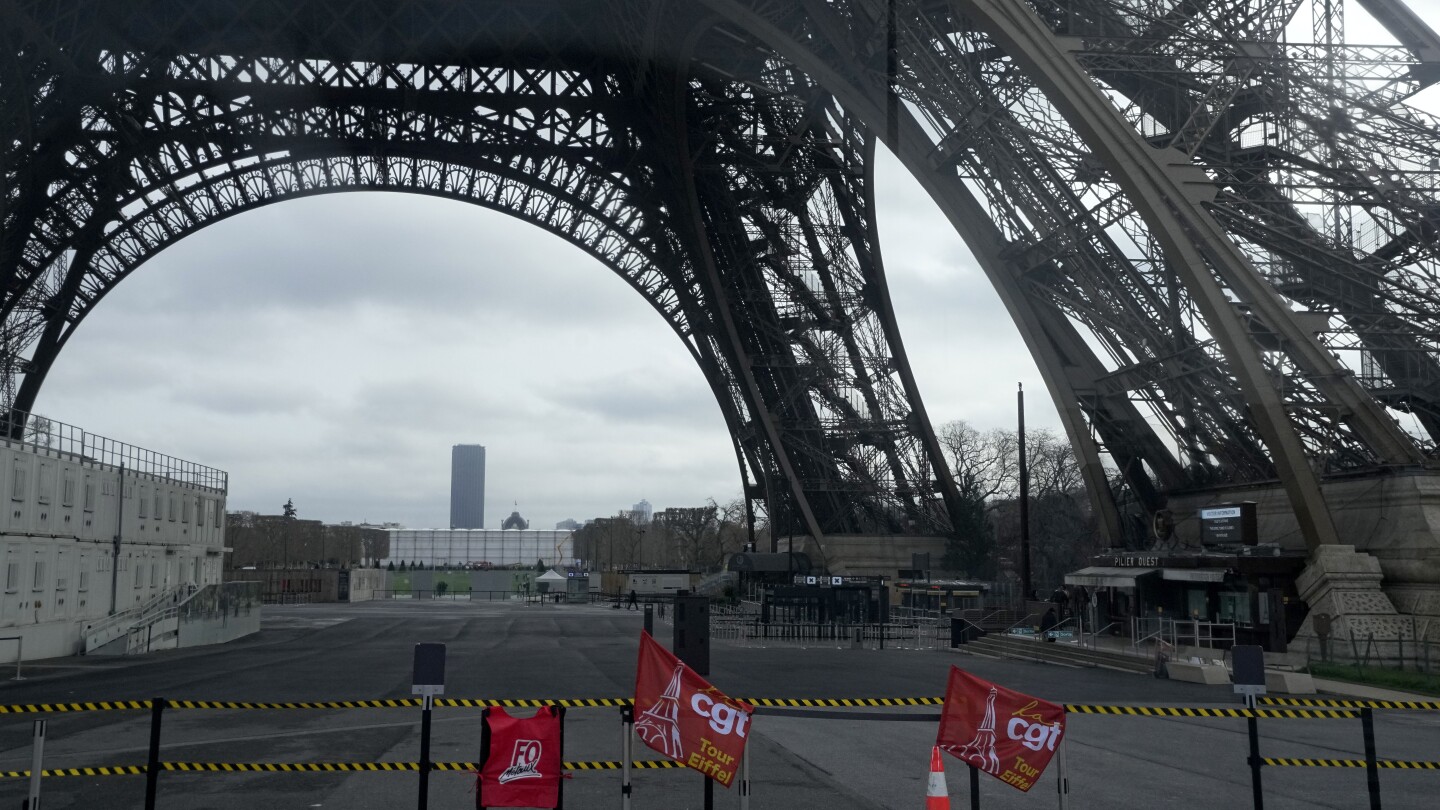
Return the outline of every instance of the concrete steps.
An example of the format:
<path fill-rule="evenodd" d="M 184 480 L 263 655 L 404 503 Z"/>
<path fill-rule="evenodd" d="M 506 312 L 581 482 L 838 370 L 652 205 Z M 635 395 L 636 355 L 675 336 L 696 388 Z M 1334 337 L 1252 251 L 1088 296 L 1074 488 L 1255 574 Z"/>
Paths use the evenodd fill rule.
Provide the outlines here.
<path fill-rule="evenodd" d="M 1081 667 L 1099 667 L 1149 675 L 1154 672 L 1154 663 L 1151 659 L 1107 650 L 1096 650 L 1064 642 L 1046 642 L 997 634 L 989 634 L 954 648 L 959 652 L 997 657 L 1014 658 Z"/>

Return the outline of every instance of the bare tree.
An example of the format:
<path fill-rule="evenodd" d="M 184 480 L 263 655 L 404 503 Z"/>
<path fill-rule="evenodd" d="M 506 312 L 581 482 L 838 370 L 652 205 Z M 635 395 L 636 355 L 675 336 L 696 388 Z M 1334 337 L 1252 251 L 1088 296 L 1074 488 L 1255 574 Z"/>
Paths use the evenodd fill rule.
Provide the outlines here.
<path fill-rule="evenodd" d="M 717 519 L 717 539 L 722 563 L 727 556 L 745 550 L 750 540 L 750 534 L 748 522 L 748 514 L 745 503 L 742 499 L 737 498 L 718 506 Z"/>
<path fill-rule="evenodd" d="M 1096 523 L 1083 489 L 1083 479 L 1071 445 L 1064 437 L 1045 429 L 1033 429 L 1026 432 L 1026 453 L 1030 484 L 1029 534 L 1033 580 L 1046 586 L 1062 584 L 1065 573 L 1080 567 L 1099 549 L 1100 541 Z M 1018 566 L 1019 550 L 1019 507 L 1017 490 L 990 518 L 995 527 L 1001 556 Z"/>
<path fill-rule="evenodd" d="M 721 555 L 718 537 L 718 507 L 713 500 L 701 507 L 671 507 L 655 515 L 656 527 L 662 527 L 676 551 L 677 560 L 681 566 L 690 569 L 709 570 L 719 566 Z"/>
<path fill-rule="evenodd" d="M 956 526 L 946 548 L 944 567 L 976 578 L 994 579 L 998 569 L 995 534 L 987 514 L 997 497 L 1008 492 L 1018 484 L 1015 435 L 999 430 L 982 433 L 963 421 L 952 421 L 941 426 L 937 436 L 952 472 L 960 498 Z"/>

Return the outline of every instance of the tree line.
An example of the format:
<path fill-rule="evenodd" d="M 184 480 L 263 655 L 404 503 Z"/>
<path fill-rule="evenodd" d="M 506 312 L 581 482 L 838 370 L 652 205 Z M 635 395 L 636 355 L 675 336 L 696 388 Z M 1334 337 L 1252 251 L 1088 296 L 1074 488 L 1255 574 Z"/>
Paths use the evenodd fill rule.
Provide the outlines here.
<path fill-rule="evenodd" d="M 941 425 L 937 435 L 960 494 L 959 519 L 935 574 L 993 581 L 1019 569 L 1019 440 L 1016 431 L 1001 429 L 980 431 L 961 419 Z M 668 568 L 705 571 L 719 570 L 729 554 L 745 550 L 750 539 L 744 503 L 738 499 L 722 505 L 710 499 L 703 507 L 663 509 L 648 524 L 630 511 L 592 521 L 574 533 L 574 553 L 584 567 L 597 571 L 642 568 Z M 1033 583 L 1047 588 L 1062 583 L 1064 574 L 1083 566 L 1103 545 L 1072 447 L 1064 437 L 1046 429 L 1029 429 L 1025 436 L 1030 501 L 1029 528 Z M 770 527 L 761 517 L 755 529 L 755 549 L 769 551 Z"/>
<path fill-rule="evenodd" d="M 295 514 L 293 505 L 288 503 L 282 515 L 263 515 L 248 511 L 227 512 L 225 538 L 232 551 L 228 556 L 227 567 L 234 569 L 247 567 L 268 568 L 362 567 L 377 565 L 389 553 L 389 535 L 385 530 L 353 526 L 327 526 L 320 521 L 300 519 Z"/>
<path fill-rule="evenodd" d="M 936 434 L 959 491 L 961 519 L 948 543 L 943 568 L 958 575 L 986 580 L 1000 579 L 1002 573 L 1020 571 L 1020 466 L 1018 432 L 1001 428 L 982 432 L 961 419 L 942 425 Z M 1084 488 L 1079 465 L 1068 439 L 1047 429 L 1026 429 L 1025 456 L 1029 482 L 1029 532 L 1032 581 L 1041 588 L 1061 584 L 1064 574 L 1082 566 L 1105 545 Z"/>

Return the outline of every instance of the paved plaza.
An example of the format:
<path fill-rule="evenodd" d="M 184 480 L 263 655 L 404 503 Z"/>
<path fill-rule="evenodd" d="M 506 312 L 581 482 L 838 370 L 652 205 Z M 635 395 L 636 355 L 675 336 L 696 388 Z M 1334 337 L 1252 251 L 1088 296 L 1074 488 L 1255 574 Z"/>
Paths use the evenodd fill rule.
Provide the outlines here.
<path fill-rule="evenodd" d="M 641 613 L 590 606 L 423 601 L 267 607 L 261 633 L 229 645 L 124 658 L 61 659 L 25 666 L 23 681 L 0 680 L 0 704 L 123 700 L 324 701 L 409 697 L 413 644 L 424 641 L 448 645 L 447 698 L 609 698 L 631 696 Z M 1235 706 L 1230 688 L 1187 684 L 1109 671 L 980 658 L 949 651 L 857 650 L 844 645 L 760 646 L 714 642 L 710 680 L 729 694 L 745 697 L 909 697 L 941 695 L 950 665 L 1058 703 Z M 880 719 L 857 718 L 854 710 L 835 710 L 839 719 L 762 714 L 755 719 L 750 741 L 753 808 L 921 808 L 936 722 L 896 716 L 936 716 L 939 707 L 872 710 Z M 1071 714 L 1066 737 L 1071 807 L 1250 807 L 1251 790 L 1244 719 L 1118 717 Z M 162 760 L 174 762 L 413 762 L 419 759 L 420 710 L 400 709 L 223 711 L 171 709 L 164 715 Z M 190 810 L 416 807 L 416 773 L 166 773 L 160 775 L 157 807 Z M 49 714 L 46 768 L 144 764 L 148 741 L 148 711 Z M 1267 809 L 1368 807 L 1363 768 L 1269 768 L 1263 774 Z M 1360 759 L 1363 747 L 1359 720 L 1261 720 L 1262 756 Z M 142 808 L 144 776 L 47 778 L 42 808 Z M 1421 760 L 1440 759 L 1440 714 L 1417 712 L 1377 712 L 1378 757 Z M 566 761 L 604 761 L 621 759 L 618 709 L 571 709 L 566 724 Z M 634 773 L 634 807 L 670 810 L 701 807 L 701 778 L 678 768 Z M 474 762 L 479 752 L 479 709 L 436 709 L 431 759 Z M 1381 771 L 1385 808 L 1431 808 L 1440 789 L 1440 771 Z M 619 808 L 619 771 L 576 771 L 564 787 L 567 808 Z M 32 715 L 0 716 L 0 771 L 29 768 Z M 1054 765 L 1039 786 L 1026 795 L 986 778 L 981 785 L 984 808 L 1054 807 Z M 431 776 L 429 808 L 474 808 L 473 775 L 442 771 Z M 957 809 L 968 805 L 968 778 L 956 760 L 947 758 L 948 782 Z M 14 778 L 0 781 L 0 808 L 20 808 L 28 783 Z M 737 791 L 717 789 L 715 807 L 738 807 Z M 656 637 L 668 644 L 669 626 L 659 625 Z M 656 758 L 637 742 L 636 758 Z"/>

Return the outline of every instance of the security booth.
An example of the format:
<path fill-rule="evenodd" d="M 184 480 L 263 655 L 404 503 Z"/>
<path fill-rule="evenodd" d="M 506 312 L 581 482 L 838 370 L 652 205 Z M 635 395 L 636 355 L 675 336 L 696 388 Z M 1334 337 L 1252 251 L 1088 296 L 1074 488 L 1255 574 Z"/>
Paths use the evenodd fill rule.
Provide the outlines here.
<path fill-rule="evenodd" d="M 566 601 L 572 603 L 583 603 L 589 600 L 589 573 L 584 571 L 567 571 Z"/>
<path fill-rule="evenodd" d="M 1284 551 L 1274 545 L 1242 545 L 1229 548 L 1202 549 L 1186 554 L 1123 553 L 1094 556 L 1092 565 L 1064 576 L 1071 594 L 1071 606 L 1081 612 L 1087 631 L 1126 636 L 1139 628 L 1165 628 L 1166 634 L 1183 644 L 1227 648 L 1235 644 L 1254 644 L 1276 652 L 1284 651 L 1307 612 L 1294 584 L 1305 563 L 1303 551 Z"/>

